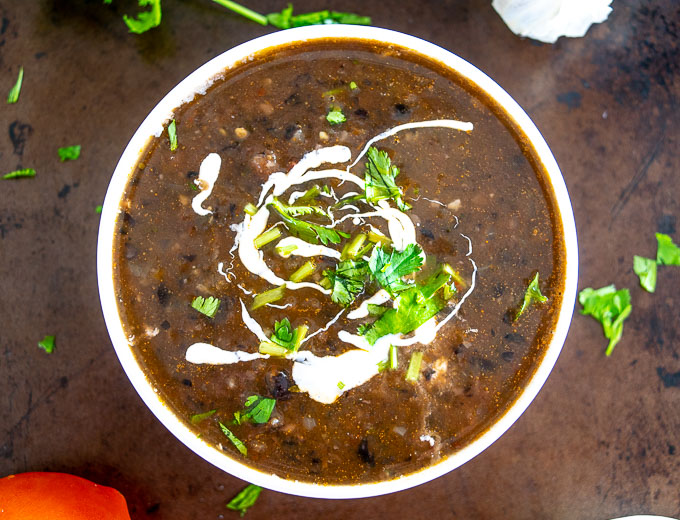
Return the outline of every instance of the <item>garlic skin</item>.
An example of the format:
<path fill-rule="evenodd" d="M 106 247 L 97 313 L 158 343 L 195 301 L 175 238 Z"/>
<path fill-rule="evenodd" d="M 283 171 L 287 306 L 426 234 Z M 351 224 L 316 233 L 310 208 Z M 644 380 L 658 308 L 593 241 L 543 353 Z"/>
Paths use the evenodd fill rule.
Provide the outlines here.
<path fill-rule="evenodd" d="M 610 6 L 612 0 L 493 0 L 492 6 L 511 30 L 519 36 L 524 36 L 547 43 L 555 43 L 560 36 L 574 37 L 583 37 L 591 25 L 605 21 L 612 10 Z"/>

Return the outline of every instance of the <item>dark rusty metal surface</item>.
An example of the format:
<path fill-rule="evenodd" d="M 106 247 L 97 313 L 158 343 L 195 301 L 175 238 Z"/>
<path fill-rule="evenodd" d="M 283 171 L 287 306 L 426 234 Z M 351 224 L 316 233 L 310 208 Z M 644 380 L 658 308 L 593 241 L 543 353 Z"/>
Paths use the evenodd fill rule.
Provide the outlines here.
<path fill-rule="evenodd" d="M 298 12 L 328 7 L 372 15 L 375 24 L 421 36 L 462 56 L 492 76 L 527 110 L 549 143 L 561 167 L 572 198 L 580 241 L 580 288 L 614 283 L 631 289 L 634 309 L 612 358 L 604 357 L 606 342 L 596 321 L 576 315 L 563 352 L 545 387 L 521 419 L 494 445 L 463 467 L 425 486 L 385 497 L 348 501 L 309 500 L 265 491 L 247 518 L 408 518 L 605 519 L 637 512 L 680 517 L 680 268 L 662 268 L 656 294 L 643 293 L 631 268 L 633 254 L 655 255 L 654 231 L 668 232 L 680 243 L 679 51 L 680 11 L 675 0 L 614 2 L 612 16 L 581 39 L 560 39 L 556 45 L 543 45 L 513 36 L 485 0 L 420 2 L 337 0 L 323 4 L 309 0 L 294 3 Z M 164 0 L 162 27 L 140 36 L 128 34 L 120 15 L 136 10 L 132 0 L 117 0 L 107 7 L 99 0 L 3 0 L 0 4 L 0 93 L 4 99 L 22 64 L 26 73 L 19 103 L 0 108 L 0 173 L 27 166 L 37 169 L 37 178 L 0 182 L 0 475 L 35 470 L 69 471 L 120 489 L 126 495 L 134 519 L 236 518 L 224 505 L 244 484 L 190 453 L 151 415 L 128 382 L 110 344 L 99 308 L 95 270 L 97 213 L 116 161 L 138 124 L 169 89 L 198 66 L 228 48 L 269 31 L 225 11 L 208 0 Z M 59 163 L 56 147 L 81 143 L 81 159 Z M 36 346 L 45 334 L 56 334 L 58 347 L 50 356 Z M 283 8 L 279 0 L 248 1 L 249 5 L 264 13 Z"/>

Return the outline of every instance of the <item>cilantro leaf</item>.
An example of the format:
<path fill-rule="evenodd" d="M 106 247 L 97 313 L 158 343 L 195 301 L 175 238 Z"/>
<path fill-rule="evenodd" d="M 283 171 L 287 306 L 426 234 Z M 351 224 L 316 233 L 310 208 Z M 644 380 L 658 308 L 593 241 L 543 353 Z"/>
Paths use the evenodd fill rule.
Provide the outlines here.
<path fill-rule="evenodd" d="M 358 294 L 363 290 L 366 277 L 368 273 L 368 263 L 365 261 L 346 260 L 337 264 L 335 270 L 325 270 L 324 275 L 330 280 L 332 291 L 331 298 L 333 302 L 345 306 L 350 305 Z"/>
<path fill-rule="evenodd" d="M 231 510 L 239 512 L 241 517 L 243 517 L 249 508 L 252 507 L 258 498 L 262 490 L 260 486 L 250 484 L 242 490 L 228 503 L 226 507 Z"/>
<path fill-rule="evenodd" d="M 177 149 L 178 143 L 176 127 L 176 121 L 173 119 L 169 124 L 167 128 L 168 135 L 170 143 L 170 151 L 174 151 Z"/>
<path fill-rule="evenodd" d="M 42 340 L 38 342 L 38 346 L 43 349 L 49 354 L 53 352 L 55 344 L 55 336 L 51 335 L 46 335 Z"/>
<path fill-rule="evenodd" d="M 320 240 L 325 246 L 329 243 L 336 244 L 341 241 L 341 237 L 348 238 L 348 234 L 334 229 L 300 220 L 294 217 L 294 212 L 299 211 L 299 207 L 289 206 L 280 201 L 275 196 L 269 206 L 277 211 L 283 220 L 290 232 L 302 239 L 313 244 L 318 244 Z"/>
<path fill-rule="evenodd" d="M 326 117 L 327 121 L 332 125 L 340 124 L 346 121 L 346 118 L 342 111 L 339 107 L 333 107 L 328 113 Z"/>
<path fill-rule="evenodd" d="M 359 334 L 364 336 L 371 346 L 380 338 L 386 335 L 398 333 L 405 334 L 411 332 L 430 319 L 446 306 L 446 302 L 435 294 L 430 298 L 424 298 L 420 288 L 416 286 L 401 292 L 397 300 L 397 307 L 386 310 L 378 320 L 371 325 L 360 328 Z"/>
<path fill-rule="evenodd" d="M 222 431 L 243 456 L 247 456 L 247 449 L 243 442 L 239 439 L 223 424 L 219 421 L 219 425 Z"/>
<path fill-rule="evenodd" d="M 591 288 L 586 288 L 579 293 L 579 302 L 583 307 L 581 313 L 585 315 L 591 315 L 602 324 L 605 336 L 610 340 L 606 352 L 607 356 L 611 355 L 614 348 L 621 338 L 623 331 L 623 322 L 628 317 L 632 310 L 632 306 L 630 302 L 630 294 L 628 289 L 622 289 L 617 291 L 614 285 L 610 285 L 596 290 Z"/>
<path fill-rule="evenodd" d="M 195 414 L 190 417 L 190 422 L 195 425 L 206 419 L 210 417 L 218 411 L 214 409 L 203 413 Z"/>
<path fill-rule="evenodd" d="M 102 205 L 98 205 L 96 206 L 95 207 L 95 213 L 100 214 L 102 213 L 103 207 Z"/>
<path fill-rule="evenodd" d="M 406 211 L 412 207 L 403 200 L 401 188 L 395 184 L 395 179 L 399 173 L 399 168 L 391 164 L 391 160 L 386 152 L 371 146 L 367 153 L 367 158 L 365 174 L 365 184 L 366 201 L 372 204 L 385 199 L 393 199 L 401 211 Z"/>
<path fill-rule="evenodd" d="M 252 422 L 258 424 L 264 424 L 268 422 L 276 404 L 276 400 L 274 399 L 262 397 L 258 395 L 250 395 L 245 402 L 245 407 L 243 410 L 235 412 L 234 416 L 236 424 L 240 425 L 246 422 Z"/>
<path fill-rule="evenodd" d="M 389 253 L 385 252 L 381 245 L 375 248 L 372 253 L 368 263 L 371 273 L 377 282 L 393 296 L 397 293 L 410 287 L 412 284 L 406 282 L 401 278 L 420 269 L 423 263 L 422 254 L 422 249 L 416 244 L 410 244 L 402 251 L 393 250 Z"/>
<path fill-rule="evenodd" d="M 191 304 L 192 308 L 200 312 L 210 318 L 214 318 L 219 308 L 221 302 L 219 299 L 212 297 L 205 298 L 200 296 L 196 296 L 193 300 Z"/>
<path fill-rule="evenodd" d="M 13 171 L 6 174 L 1 177 L 5 180 L 21 178 L 26 177 L 36 177 L 36 171 L 31 168 L 22 169 Z"/>
<path fill-rule="evenodd" d="M 81 145 L 76 145 L 72 146 L 62 147 L 58 148 L 58 155 L 61 162 L 69 160 L 75 160 L 79 158 L 81 150 Z"/>
<path fill-rule="evenodd" d="M 660 265 L 673 265 L 677 266 L 680 265 L 680 248 L 674 243 L 669 235 L 661 233 L 656 233 L 657 243 L 658 241 L 657 258 L 657 263 Z"/>
<path fill-rule="evenodd" d="M 22 85 L 24 72 L 23 66 L 21 66 L 19 70 L 18 76 L 14 86 L 11 89 L 8 95 L 7 102 L 8 104 L 12 104 L 17 102 L 19 97 Z"/>
<path fill-rule="evenodd" d="M 651 293 L 655 292 L 657 277 L 657 264 L 655 260 L 635 255 L 634 254 L 633 270 L 639 277 L 641 286 L 647 291 Z"/>
<path fill-rule="evenodd" d="M 123 19 L 131 33 L 141 34 L 157 26 L 161 23 L 161 0 L 138 0 L 138 4 L 140 7 L 151 6 L 150 10 L 138 13 L 136 19 L 124 14 Z"/>
<path fill-rule="evenodd" d="M 293 15 L 293 6 L 289 3 L 287 7 L 278 13 L 271 13 L 266 16 L 268 23 L 280 29 L 288 29 L 292 27 L 298 27 L 312 25 L 337 24 L 371 25 L 371 17 L 361 16 L 351 13 L 347 13 L 325 10 L 297 15 Z"/>
<path fill-rule="evenodd" d="M 526 288 L 524 299 L 521 307 L 515 316 L 515 320 L 517 320 L 533 301 L 542 302 L 540 303 L 546 302 L 548 298 L 541 293 L 538 283 L 539 281 L 539 273 L 537 272 L 535 276 L 530 283 L 527 289 Z"/>

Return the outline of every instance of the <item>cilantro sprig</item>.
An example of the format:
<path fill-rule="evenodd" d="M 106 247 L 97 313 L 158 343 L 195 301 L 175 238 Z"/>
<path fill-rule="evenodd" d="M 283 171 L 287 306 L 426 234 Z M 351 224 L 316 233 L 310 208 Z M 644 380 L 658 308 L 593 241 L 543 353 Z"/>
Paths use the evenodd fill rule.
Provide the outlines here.
<path fill-rule="evenodd" d="M 386 252 L 381 245 L 374 248 L 368 263 L 371 273 L 378 283 L 393 296 L 399 292 L 409 288 L 412 284 L 405 281 L 402 278 L 420 269 L 423 263 L 422 250 L 417 244 L 410 244 L 402 251 L 392 250 L 390 253 Z"/>
<path fill-rule="evenodd" d="M 223 424 L 219 421 L 219 426 L 224 434 L 232 443 L 242 455 L 247 456 L 247 448 L 243 442 L 237 437 Z"/>
<path fill-rule="evenodd" d="M 632 308 L 629 289 L 622 289 L 617 291 L 615 285 L 611 285 L 598 289 L 586 288 L 579 293 L 579 302 L 583 307 L 581 314 L 592 316 L 602 324 L 603 329 L 605 336 L 610 340 L 605 353 L 610 356 L 613 350 L 622 337 L 624 320 L 630 315 Z"/>
<path fill-rule="evenodd" d="M 242 490 L 228 503 L 226 507 L 231 510 L 239 512 L 241 517 L 243 517 L 249 508 L 253 506 L 258 498 L 263 489 L 259 486 L 250 484 Z"/>
<path fill-rule="evenodd" d="M 161 0 L 138 0 L 138 4 L 140 7 L 151 6 L 149 10 L 140 12 L 134 18 L 124 14 L 123 19 L 131 33 L 140 34 L 160 25 L 161 21 Z"/>
<path fill-rule="evenodd" d="M 651 293 L 655 292 L 657 277 L 657 262 L 653 259 L 634 255 L 633 262 L 633 269 L 635 274 L 639 276 L 640 284 L 642 288 Z"/>
<path fill-rule="evenodd" d="M 539 273 L 537 272 L 532 280 L 529 284 L 525 292 L 524 300 L 520 308 L 515 317 L 516 321 L 529 306 L 533 302 L 535 301 L 540 303 L 544 303 L 548 298 L 541 293 L 539 286 Z"/>
<path fill-rule="evenodd" d="M 326 117 L 327 121 L 332 125 L 341 124 L 347 120 L 340 107 L 333 107 L 328 113 Z"/>
<path fill-rule="evenodd" d="M 245 401 L 243 410 L 234 413 L 234 420 L 236 424 L 240 425 L 246 422 L 251 422 L 257 424 L 265 424 L 268 422 L 276 404 L 276 399 L 262 397 L 258 395 L 251 395 Z"/>
<path fill-rule="evenodd" d="M 661 233 L 656 233 L 657 243 L 658 243 L 657 256 L 657 264 L 662 265 L 673 265 L 677 266 L 680 265 L 680 248 L 673 241 L 669 235 Z"/>
<path fill-rule="evenodd" d="M 75 160 L 79 158 L 81 151 L 81 145 L 74 145 L 72 146 L 62 147 L 58 148 L 58 155 L 62 163 L 68 160 Z"/>
<path fill-rule="evenodd" d="M 280 215 L 289 231 L 300 238 L 308 242 L 318 244 L 320 240 L 325 246 L 329 243 L 335 244 L 340 243 L 342 238 L 349 238 L 348 234 L 325 226 L 308 222 L 299 219 L 294 215 L 305 214 L 300 212 L 315 213 L 314 206 L 303 206 L 299 207 L 287 205 L 274 196 L 272 201 L 268 206 L 272 208 Z"/>
<path fill-rule="evenodd" d="M 38 346 L 43 349 L 46 353 L 50 354 L 53 352 L 55 345 L 55 335 L 46 335 L 42 340 L 38 342 Z"/>
<path fill-rule="evenodd" d="M 412 207 L 404 201 L 402 192 L 400 187 L 396 185 L 395 179 L 400 172 L 399 168 L 392 164 L 387 152 L 383 151 L 371 146 L 367 153 L 367 158 L 365 174 L 365 193 L 367 202 L 374 204 L 381 200 L 389 199 L 393 199 L 400 210 L 405 212 Z"/>
<path fill-rule="evenodd" d="M 361 260 L 346 260 L 337 264 L 335 270 L 325 270 L 324 275 L 330 280 L 332 292 L 331 297 L 332 301 L 343 306 L 347 306 L 351 304 L 359 293 L 364 289 L 365 282 L 368 272 L 368 262 Z"/>
<path fill-rule="evenodd" d="M 214 318 L 220 306 L 221 301 L 217 298 L 211 296 L 207 298 L 200 296 L 196 296 L 191 303 L 191 307 L 201 313 L 210 318 Z"/>
<path fill-rule="evenodd" d="M 272 25 L 280 29 L 286 29 L 303 26 L 314 25 L 337 24 L 371 25 L 371 17 L 357 15 L 352 13 L 347 13 L 325 10 L 301 14 L 297 15 L 293 15 L 293 6 L 289 3 L 287 7 L 278 12 L 263 15 L 241 5 L 231 0 L 213 0 L 214 2 L 255 22 L 265 26 Z"/>

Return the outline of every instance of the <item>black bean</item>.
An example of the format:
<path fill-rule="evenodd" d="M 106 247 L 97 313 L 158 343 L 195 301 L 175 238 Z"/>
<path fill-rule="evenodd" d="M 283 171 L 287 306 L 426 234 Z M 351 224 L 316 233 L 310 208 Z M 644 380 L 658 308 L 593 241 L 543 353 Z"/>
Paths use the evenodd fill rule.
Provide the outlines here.
<path fill-rule="evenodd" d="M 161 328 L 165 330 L 167 330 L 171 327 L 170 323 L 166 320 L 164 320 L 161 324 Z"/>
<path fill-rule="evenodd" d="M 171 296 L 171 292 L 164 283 L 161 283 L 157 289 L 156 294 L 157 294 L 158 300 L 161 306 L 166 306 Z"/>
<path fill-rule="evenodd" d="M 354 114 L 362 118 L 367 118 L 368 116 L 368 111 L 362 108 L 357 108 L 359 109 L 355 110 Z"/>
<path fill-rule="evenodd" d="M 518 333 L 509 333 L 504 336 L 505 341 L 506 340 L 512 343 L 517 343 L 522 344 L 526 343 L 526 340 L 523 335 L 522 335 Z"/>
<path fill-rule="evenodd" d="M 375 458 L 373 453 L 369 450 L 368 445 L 368 441 L 365 437 L 360 443 L 357 452 L 361 460 L 372 467 L 375 465 Z"/>
<path fill-rule="evenodd" d="M 291 391 L 290 393 L 291 381 L 289 376 L 284 370 L 273 372 L 268 372 L 265 376 L 265 384 L 271 396 L 276 399 L 285 399 L 290 397 Z"/>
<path fill-rule="evenodd" d="M 182 382 L 182 384 L 188 387 L 191 387 L 192 385 L 192 381 L 188 379 L 183 379 Z"/>
<path fill-rule="evenodd" d="M 192 179 L 197 178 L 199 175 L 199 173 L 200 172 L 191 170 L 186 173 L 187 178 Z"/>
<path fill-rule="evenodd" d="M 286 127 L 285 131 L 284 136 L 286 140 L 290 140 L 295 134 L 300 127 L 296 125 L 290 125 Z"/>
<path fill-rule="evenodd" d="M 426 228 L 422 227 L 419 228 L 422 235 L 431 240 L 434 240 L 434 236 L 433 232 Z"/>
<path fill-rule="evenodd" d="M 512 361 L 514 357 L 514 352 L 512 351 L 506 351 L 501 354 L 501 355 L 504 360 L 508 362 Z"/>
<path fill-rule="evenodd" d="M 407 114 L 410 110 L 410 108 L 406 105 L 402 103 L 398 103 L 393 106 L 395 110 L 398 114 L 403 115 Z"/>
<path fill-rule="evenodd" d="M 423 371 L 423 375 L 426 381 L 430 381 L 432 377 L 435 373 L 435 370 L 429 367 L 424 370 Z"/>

